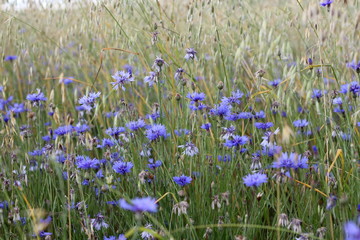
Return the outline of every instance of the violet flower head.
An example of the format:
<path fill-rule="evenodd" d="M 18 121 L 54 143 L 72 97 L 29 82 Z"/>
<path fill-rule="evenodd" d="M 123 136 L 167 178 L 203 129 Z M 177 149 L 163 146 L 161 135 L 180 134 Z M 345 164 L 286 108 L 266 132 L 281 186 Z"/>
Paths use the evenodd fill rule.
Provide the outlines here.
<path fill-rule="evenodd" d="M 196 56 L 197 52 L 198 51 L 196 51 L 192 48 L 187 48 L 186 50 L 186 54 L 184 58 L 187 60 L 191 60 L 189 59 L 193 60 L 195 59 L 196 61 L 197 57 Z"/>
<path fill-rule="evenodd" d="M 224 142 L 224 146 L 229 147 L 229 148 L 232 147 L 240 147 L 242 145 L 246 145 L 244 144 L 248 143 L 249 139 L 247 136 L 243 136 L 236 135 L 232 136 L 232 139 L 227 139 L 225 143 Z"/>
<path fill-rule="evenodd" d="M 162 58 L 158 57 L 154 60 L 154 62 L 152 67 L 155 71 L 156 69 L 156 72 L 161 72 L 164 65 L 166 65 L 164 66 L 168 65 Z"/>
<path fill-rule="evenodd" d="M 221 103 L 223 104 L 230 105 L 234 105 L 232 104 L 238 105 L 242 102 L 241 101 L 240 99 L 245 95 L 239 90 L 232 92 L 230 97 L 224 97 L 221 99 Z"/>
<path fill-rule="evenodd" d="M 325 0 L 319 4 L 322 6 L 325 7 L 330 7 L 331 5 L 334 1 L 332 0 Z"/>
<path fill-rule="evenodd" d="M 83 110 L 90 111 L 95 105 L 96 99 L 100 97 L 101 93 L 102 92 L 96 92 L 98 93 L 92 92 L 87 95 L 86 95 L 79 99 L 79 103 L 83 109 Z"/>
<path fill-rule="evenodd" d="M 188 142 L 184 145 L 181 145 L 177 147 L 179 148 L 183 148 L 184 150 L 183 154 L 187 155 L 188 156 L 193 156 L 197 154 L 198 154 L 199 151 L 197 147 L 192 142 Z"/>
<path fill-rule="evenodd" d="M 206 96 L 205 93 L 200 93 L 195 92 L 191 93 L 188 93 L 186 97 L 191 100 L 190 103 L 193 104 L 197 103 L 201 101 L 204 101 Z"/>
<path fill-rule="evenodd" d="M 283 81 L 280 79 L 276 79 L 273 81 L 268 82 L 268 85 L 274 87 L 274 88 L 278 87 L 278 85 Z"/>
<path fill-rule="evenodd" d="M 45 101 L 48 99 L 43 95 L 45 94 L 41 92 L 39 88 L 37 92 L 37 93 L 32 94 L 28 94 L 26 98 L 28 100 L 35 104 L 39 104 L 41 101 Z"/>
<path fill-rule="evenodd" d="M 351 61 L 353 62 L 347 63 L 347 67 L 351 68 L 356 71 L 356 72 L 360 74 L 360 60 L 357 64 L 355 61 Z"/>
<path fill-rule="evenodd" d="M 153 71 L 149 72 L 149 76 L 147 76 L 144 78 L 144 82 L 147 83 L 149 83 L 147 84 L 151 87 L 156 83 L 158 82 L 158 72 L 151 72 Z"/>
<path fill-rule="evenodd" d="M 183 79 L 183 75 L 185 72 L 186 71 L 182 68 L 178 68 L 176 71 L 175 76 L 174 74 L 174 79 L 178 81 L 182 79 Z"/>
<path fill-rule="evenodd" d="M 256 173 L 254 174 L 250 174 L 244 177 L 243 180 L 245 185 L 249 187 L 257 187 L 264 183 L 266 183 L 268 180 L 268 178 L 266 174 Z"/>
<path fill-rule="evenodd" d="M 354 222 L 352 221 L 348 221 L 350 222 L 345 223 L 344 228 L 345 236 L 345 240 L 359 240 L 360 238 L 360 227 Z"/>
<path fill-rule="evenodd" d="M 132 121 L 126 124 L 126 127 L 132 131 L 136 131 L 137 130 L 145 127 L 146 125 L 145 121 L 141 119 L 140 119 L 136 121 Z"/>
<path fill-rule="evenodd" d="M 82 169 L 96 169 L 100 168 L 100 161 L 97 159 L 96 158 L 92 159 L 86 156 L 77 156 L 76 158 L 76 162 L 77 168 Z"/>
<path fill-rule="evenodd" d="M 210 124 L 212 123 L 206 123 L 202 125 L 201 124 L 201 128 L 207 130 L 205 131 L 209 131 L 212 125 Z"/>
<path fill-rule="evenodd" d="M 165 139 L 168 135 L 166 131 L 166 127 L 164 125 L 160 124 L 152 124 L 146 131 L 146 136 L 150 141 L 154 141 L 161 138 L 162 136 Z"/>
<path fill-rule="evenodd" d="M 295 121 L 294 120 L 293 125 L 298 128 L 303 128 L 309 125 L 309 122 L 305 119 L 300 119 Z"/>
<path fill-rule="evenodd" d="M 114 81 L 116 82 L 111 82 L 112 86 L 113 84 L 113 89 L 117 90 L 120 86 L 123 91 L 127 90 L 124 88 L 125 83 L 134 81 L 134 79 L 132 75 L 128 72 L 122 71 L 118 71 L 111 77 L 116 80 Z"/>
<path fill-rule="evenodd" d="M 323 91 L 318 89 L 313 89 L 312 93 L 313 91 L 313 93 L 311 97 L 311 98 L 316 99 L 320 99 L 323 95 Z"/>
<path fill-rule="evenodd" d="M 187 185 L 191 183 L 192 179 L 193 178 L 183 175 L 179 176 L 177 176 L 173 177 L 174 182 L 179 185 L 182 186 L 182 187 Z"/>
<path fill-rule="evenodd" d="M 19 57 L 15 55 L 7 55 L 9 56 L 5 56 L 4 61 L 13 61 L 17 59 Z"/>
<path fill-rule="evenodd" d="M 132 162 L 126 162 L 118 161 L 120 162 L 116 162 L 113 166 L 113 170 L 117 173 L 122 174 L 120 175 L 125 175 L 127 173 L 131 172 L 131 170 L 133 167 L 134 166 Z"/>
<path fill-rule="evenodd" d="M 273 126 L 274 124 L 271 122 L 263 123 L 259 122 L 255 122 L 254 124 L 256 128 L 265 130 Z"/>
<path fill-rule="evenodd" d="M 153 213 L 157 212 L 157 208 L 156 199 L 154 198 L 148 197 L 144 197 L 146 198 L 136 198 L 132 199 L 129 203 L 124 199 L 120 199 L 120 207 L 124 209 L 129 210 L 136 213 L 149 212 Z"/>

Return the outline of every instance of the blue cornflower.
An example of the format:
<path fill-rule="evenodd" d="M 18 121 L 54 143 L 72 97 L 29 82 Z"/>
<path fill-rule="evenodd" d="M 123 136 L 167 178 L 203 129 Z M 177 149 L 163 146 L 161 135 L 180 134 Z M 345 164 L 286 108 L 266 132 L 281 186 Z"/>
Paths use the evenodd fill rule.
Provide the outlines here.
<path fill-rule="evenodd" d="M 344 228 L 345 236 L 345 240 L 359 240 L 360 238 L 360 227 L 354 222 L 352 221 L 348 221 L 350 222 L 345 223 Z"/>
<path fill-rule="evenodd" d="M 207 108 L 207 105 L 206 105 L 202 103 L 199 103 L 195 104 L 190 104 L 189 107 L 192 111 L 199 111 L 203 109 Z"/>
<path fill-rule="evenodd" d="M 44 153 L 43 149 L 37 149 L 31 152 L 29 152 L 27 153 L 31 156 L 42 156 Z"/>
<path fill-rule="evenodd" d="M 183 175 L 181 176 L 177 176 L 173 177 L 174 182 L 179 185 L 182 186 L 182 187 L 187 185 L 191 183 L 192 179 L 193 178 Z"/>
<path fill-rule="evenodd" d="M 115 236 L 111 236 L 107 237 L 105 235 L 103 240 L 127 240 L 127 239 L 124 234 L 121 234 L 117 237 Z"/>
<path fill-rule="evenodd" d="M 28 94 L 26 98 L 28 100 L 34 103 L 34 104 L 38 104 L 42 101 L 46 101 L 47 99 L 42 92 L 38 89 L 38 92 L 33 94 Z"/>
<path fill-rule="evenodd" d="M 126 124 L 126 127 L 132 131 L 136 131 L 137 130 L 145 127 L 146 125 L 145 121 L 141 119 L 140 119 L 136 121 L 132 121 Z"/>
<path fill-rule="evenodd" d="M 231 112 L 231 107 L 232 109 L 231 105 L 223 104 L 219 104 L 221 105 L 216 105 L 210 110 L 210 114 L 222 117 L 224 117 L 230 114 Z"/>
<path fill-rule="evenodd" d="M 153 141 L 159 139 L 161 137 L 163 137 L 165 139 L 168 135 L 166 131 L 166 129 L 164 125 L 160 124 L 152 124 L 154 125 L 150 125 L 148 129 L 146 131 L 146 137 L 151 141 Z"/>
<path fill-rule="evenodd" d="M 225 120 L 232 121 L 237 121 L 239 119 L 239 115 L 235 113 L 229 113 L 231 114 L 227 114 L 224 118 Z"/>
<path fill-rule="evenodd" d="M 156 199 L 150 197 L 147 197 L 143 198 L 136 198 L 131 200 L 129 204 L 125 199 L 120 199 L 120 207 L 124 209 L 129 210 L 136 213 L 148 212 L 152 212 L 153 213 L 157 212 L 157 208 Z"/>
<path fill-rule="evenodd" d="M 130 172 L 133 167 L 134 166 L 132 162 L 125 162 L 119 161 L 121 162 L 117 162 L 113 165 L 113 169 L 116 173 L 120 173 L 121 175 L 125 175 L 125 174 Z"/>
<path fill-rule="evenodd" d="M 86 156 L 77 156 L 76 159 L 76 164 L 79 169 L 88 169 L 93 168 L 91 169 L 96 169 L 100 168 L 100 161 L 97 159 L 96 158 L 92 159 Z"/>
<path fill-rule="evenodd" d="M 250 174 L 244 177 L 243 178 L 244 184 L 249 187 L 257 187 L 261 185 L 262 183 L 266 183 L 268 179 L 266 174 L 256 173 L 254 174 Z"/>
<path fill-rule="evenodd" d="M 360 60 L 357 64 L 355 61 L 351 61 L 353 62 L 347 64 L 347 67 L 354 69 L 357 73 L 360 73 Z"/>
<path fill-rule="evenodd" d="M 206 123 L 202 125 L 201 124 L 201 128 L 207 130 L 205 131 L 209 131 L 211 127 L 211 123 Z"/>
<path fill-rule="evenodd" d="M 44 238 L 47 236 L 49 236 L 53 234 L 50 232 L 40 231 L 38 234 L 39 237 Z"/>
<path fill-rule="evenodd" d="M 111 139 L 107 138 L 105 138 L 102 140 L 102 144 L 97 145 L 97 148 L 110 148 L 114 146 L 115 146 L 116 143 Z"/>
<path fill-rule="evenodd" d="M 322 6 L 325 7 L 330 7 L 330 6 L 333 2 L 333 0 L 325 0 L 319 4 Z"/>
<path fill-rule="evenodd" d="M 250 139 L 246 136 L 243 136 L 235 135 L 231 138 L 233 139 L 227 139 L 225 143 L 224 142 L 224 146 L 229 147 L 240 147 L 241 145 L 245 145 L 249 140 Z"/>
<path fill-rule="evenodd" d="M 113 89 L 117 90 L 119 87 L 119 85 L 124 92 L 126 90 L 124 86 L 125 83 L 134 81 L 134 79 L 130 73 L 128 72 L 122 71 L 118 71 L 111 77 L 116 80 L 114 81 L 116 82 L 111 82 L 112 86 L 113 84 Z"/>
<path fill-rule="evenodd" d="M 280 79 L 276 79 L 273 81 L 268 82 L 268 85 L 274 87 L 275 88 L 283 81 Z"/>
<path fill-rule="evenodd" d="M 230 162 L 231 160 L 231 155 L 223 155 L 225 156 L 218 155 L 218 161 L 225 162 Z"/>
<path fill-rule="evenodd" d="M 99 230 L 102 228 L 108 228 L 109 225 L 105 222 L 105 218 L 102 214 L 98 213 L 95 217 L 96 218 L 91 219 L 91 223 L 94 229 Z"/>
<path fill-rule="evenodd" d="M 27 109 L 25 107 L 24 103 L 14 103 L 14 105 L 10 107 L 10 110 L 16 114 L 17 114 L 27 111 Z"/>
<path fill-rule="evenodd" d="M 186 142 L 186 144 L 185 145 L 181 145 L 177 147 L 179 148 L 183 148 L 184 150 L 183 154 L 184 154 L 188 156 L 193 156 L 197 154 L 198 154 L 199 151 L 197 147 L 191 142 Z"/>
<path fill-rule="evenodd" d="M 59 136 L 62 136 L 69 133 L 73 132 L 74 128 L 72 125 L 63 125 L 65 126 L 61 126 L 54 130 L 54 133 Z"/>
<path fill-rule="evenodd" d="M 5 56 L 4 61 L 13 61 L 17 59 L 19 57 L 15 55 L 7 55 L 9 56 Z"/>
<path fill-rule="evenodd" d="M 250 119 L 254 117 L 254 115 L 250 112 L 242 112 L 238 114 L 238 118 L 241 119 Z"/>
<path fill-rule="evenodd" d="M 83 109 L 82 110 L 90 111 L 95 105 L 95 103 L 96 99 L 100 97 L 101 93 L 102 92 L 96 92 L 98 93 L 92 92 L 87 95 L 86 95 L 79 99 L 79 103 Z"/>
<path fill-rule="evenodd" d="M 194 92 L 192 93 L 188 93 L 186 97 L 190 99 L 191 100 L 190 103 L 193 104 L 199 103 L 200 101 L 204 101 L 206 96 L 205 93 L 200 93 Z"/>
<path fill-rule="evenodd" d="M 332 194 L 331 193 L 327 199 L 327 201 L 326 210 L 330 210 L 333 209 L 336 205 L 337 201 L 337 197 L 334 195 Z"/>
<path fill-rule="evenodd" d="M 174 130 L 174 132 L 177 136 L 188 135 L 192 132 L 191 131 L 187 129 L 177 129 L 179 130 Z"/>
<path fill-rule="evenodd" d="M 159 160 L 158 159 L 155 163 L 154 161 L 155 160 L 151 158 L 147 161 L 149 162 L 148 167 L 151 169 L 155 169 L 161 166 L 162 164 L 163 163 Z"/>
<path fill-rule="evenodd" d="M 256 128 L 265 130 L 273 126 L 274 124 L 271 122 L 263 123 L 259 122 L 255 122 L 254 124 Z"/>
<path fill-rule="evenodd" d="M 149 72 L 150 75 L 145 77 L 144 80 L 144 82 L 149 84 L 150 87 L 154 85 L 153 84 L 158 82 L 158 73 L 156 72 Z"/>
<path fill-rule="evenodd" d="M 63 84 L 67 85 L 73 82 L 72 78 L 73 79 L 75 78 L 73 77 L 69 77 L 65 78 L 61 78 L 59 81 L 59 83 L 65 83 Z"/>
<path fill-rule="evenodd" d="M 340 97 L 335 98 L 333 100 L 333 104 L 340 105 L 344 104 L 343 103 L 342 98 Z"/>
<path fill-rule="evenodd" d="M 318 89 L 313 89 L 313 93 L 311 97 L 312 98 L 320 99 L 323 95 L 323 91 Z"/>
<path fill-rule="evenodd" d="M 154 61 L 152 68 L 156 70 L 157 72 L 161 72 L 162 70 L 162 68 L 165 64 L 165 66 L 168 65 L 162 58 L 158 57 L 156 57 L 156 59 Z"/>
<path fill-rule="evenodd" d="M 118 136 L 122 133 L 126 132 L 126 129 L 123 127 L 114 127 L 112 128 L 108 128 L 105 132 L 107 135 L 116 137 L 117 136 Z"/>
<path fill-rule="evenodd" d="M 304 156 L 293 153 L 287 154 L 289 153 L 285 152 L 276 160 L 278 161 L 273 162 L 272 167 L 275 168 L 287 168 L 300 169 L 304 169 L 308 168 L 308 158 Z"/>
<path fill-rule="evenodd" d="M 80 134 L 81 133 L 82 133 L 86 132 L 90 130 L 90 127 L 86 124 L 79 124 L 81 123 L 77 124 L 74 128 L 75 131 Z"/>
<path fill-rule="evenodd" d="M 354 81 L 350 83 L 349 91 L 353 93 L 354 97 L 356 95 L 359 95 L 360 93 L 360 84 L 358 82 Z"/>
<path fill-rule="evenodd" d="M 151 114 L 147 114 L 146 117 L 146 119 L 153 119 L 151 120 L 156 121 L 159 117 L 160 119 L 160 113 L 159 112 L 155 112 Z"/>
<path fill-rule="evenodd" d="M 221 103 L 224 104 L 228 105 L 235 104 L 240 104 L 241 102 L 241 100 L 240 100 L 243 96 L 244 94 L 239 90 L 232 92 L 230 97 L 224 97 L 221 99 Z"/>
<path fill-rule="evenodd" d="M 192 48 L 187 48 L 186 50 L 186 54 L 184 58 L 187 60 L 191 59 L 192 60 L 197 59 L 196 57 L 197 51 L 196 51 Z"/>
<path fill-rule="evenodd" d="M 256 112 L 254 116 L 255 119 L 262 119 L 266 118 L 266 115 L 264 111 L 258 111 L 260 112 Z"/>
<path fill-rule="evenodd" d="M 293 125 L 298 128 L 303 128 L 309 125 L 309 122 L 305 119 L 300 119 L 295 121 L 294 120 Z"/>

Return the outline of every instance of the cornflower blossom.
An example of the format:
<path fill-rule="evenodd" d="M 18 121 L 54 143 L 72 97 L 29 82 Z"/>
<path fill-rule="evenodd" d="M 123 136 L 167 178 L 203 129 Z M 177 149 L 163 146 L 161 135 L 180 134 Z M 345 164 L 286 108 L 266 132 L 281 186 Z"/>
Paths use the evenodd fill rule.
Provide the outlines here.
<path fill-rule="evenodd" d="M 266 115 L 264 111 L 258 111 L 260 112 L 256 112 L 253 117 L 256 119 L 262 119 L 266 118 Z"/>
<path fill-rule="evenodd" d="M 104 236 L 104 240 L 127 240 L 127 239 L 124 234 L 120 234 L 118 237 L 114 236 L 110 236 L 108 237 Z"/>
<path fill-rule="evenodd" d="M 201 124 L 201 128 L 207 131 L 209 131 L 211 127 L 211 123 L 206 123 L 202 125 Z"/>
<path fill-rule="evenodd" d="M 79 103 L 83 109 L 83 110 L 90 111 L 91 111 L 95 104 L 96 99 L 100 97 L 101 93 L 102 92 L 96 92 L 98 93 L 92 92 L 87 95 L 86 95 L 79 99 Z"/>
<path fill-rule="evenodd" d="M 41 92 L 39 88 L 37 91 L 37 93 L 32 94 L 28 94 L 26 98 L 26 99 L 30 101 L 35 105 L 36 105 L 40 104 L 41 101 L 45 101 L 48 99 L 43 95 L 45 94 Z"/>
<path fill-rule="evenodd" d="M 152 85 L 158 82 L 158 72 L 151 72 L 153 71 L 149 72 L 149 76 L 146 76 L 144 79 L 144 81 L 146 84 L 147 82 L 150 87 L 154 86 Z"/>
<path fill-rule="evenodd" d="M 222 128 L 221 136 L 219 137 L 223 140 L 226 140 L 230 138 L 231 137 L 235 136 L 234 134 L 236 130 L 234 126 L 231 125 L 231 126 L 227 128 L 225 127 Z"/>
<path fill-rule="evenodd" d="M 348 62 L 347 67 L 351 68 L 357 72 L 358 73 L 360 73 L 360 60 L 357 64 L 355 61 L 353 61 L 349 63 Z"/>
<path fill-rule="evenodd" d="M 233 139 L 227 139 L 225 143 L 224 142 L 224 146 L 229 147 L 240 147 L 241 145 L 245 145 L 249 140 L 250 139 L 246 136 L 243 136 L 235 135 L 231 138 Z"/>
<path fill-rule="evenodd" d="M 174 74 L 174 79 L 178 81 L 182 79 L 183 79 L 183 75 L 185 72 L 186 71 L 182 68 L 178 68 L 176 71 L 175 76 Z"/>
<path fill-rule="evenodd" d="M 126 132 L 126 129 L 123 127 L 115 127 L 111 128 L 108 128 L 105 132 L 107 135 L 115 137 L 119 136 L 120 134 Z"/>
<path fill-rule="evenodd" d="M 342 105 L 343 103 L 343 101 L 341 97 L 336 97 L 338 98 L 334 98 L 332 103 L 335 105 Z"/>
<path fill-rule="evenodd" d="M 178 136 L 188 135 L 191 134 L 191 131 L 187 129 L 178 129 L 174 130 L 174 133 Z"/>
<path fill-rule="evenodd" d="M 73 82 L 74 77 L 69 77 L 65 78 L 61 78 L 59 81 L 60 84 L 62 84 L 62 83 L 66 85 L 67 85 Z"/>
<path fill-rule="evenodd" d="M 250 112 L 242 112 L 238 114 L 238 118 L 241 119 L 251 119 L 255 116 Z"/>
<path fill-rule="evenodd" d="M 298 128 L 303 128 L 309 125 L 309 122 L 305 119 L 300 119 L 295 121 L 294 120 L 293 125 Z"/>
<path fill-rule="evenodd" d="M 82 169 L 96 169 L 100 168 L 100 161 L 97 159 L 96 158 L 92 159 L 86 156 L 77 156 L 76 158 L 76 162 L 77 168 Z"/>
<path fill-rule="evenodd" d="M 283 81 L 280 79 L 276 79 L 273 81 L 268 82 L 268 85 L 274 87 L 275 88 Z"/>
<path fill-rule="evenodd" d="M 65 126 L 61 126 L 54 130 L 54 134 L 59 135 L 57 136 L 62 136 L 73 132 L 74 128 L 72 125 L 63 125 Z"/>
<path fill-rule="evenodd" d="M 217 116 L 224 117 L 230 114 L 231 112 L 231 107 L 232 109 L 231 105 L 223 104 L 219 104 L 221 105 L 216 105 L 210 110 L 210 114 L 213 115 Z"/>
<path fill-rule="evenodd" d="M 344 226 L 345 240 L 359 240 L 360 238 L 360 228 L 355 222 L 351 221 L 350 221 L 344 224 Z"/>
<path fill-rule="evenodd" d="M 285 152 L 276 160 L 278 161 L 273 162 L 272 167 L 275 168 L 283 168 L 290 169 L 288 168 L 297 169 L 304 169 L 308 168 L 308 159 L 306 156 L 295 154 L 297 153 L 293 153 L 287 154 L 289 153 Z"/>
<path fill-rule="evenodd" d="M 322 96 L 323 98 L 324 93 L 326 93 L 326 91 L 324 91 L 317 89 L 313 89 L 312 92 L 313 92 L 311 98 L 319 100 Z"/>
<path fill-rule="evenodd" d="M 322 6 L 325 7 L 330 7 L 333 2 L 333 0 L 325 0 L 319 4 Z"/>
<path fill-rule="evenodd" d="M 262 184 L 267 182 L 268 178 L 266 174 L 256 173 L 254 174 L 250 174 L 244 177 L 243 178 L 244 184 L 249 187 L 257 187 L 261 185 Z"/>
<path fill-rule="evenodd" d="M 7 55 L 9 56 L 5 56 L 4 61 L 13 61 L 17 59 L 19 57 L 15 55 Z"/>
<path fill-rule="evenodd" d="M 82 124 L 78 123 L 74 128 L 75 131 L 79 134 L 86 132 L 90 130 L 90 127 L 86 124 Z"/>
<path fill-rule="evenodd" d="M 134 80 L 134 78 L 131 73 L 123 71 L 118 71 L 111 77 L 116 80 L 114 81 L 116 82 L 111 82 L 112 86 L 113 84 L 113 89 L 117 90 L 120 86 L 123 91 L 125 91 L 126 90 L 124 86 L 126 82 L 133 82 Z"/>
<path fill-rule="evenodd" d="M 126 124 L 126 127 L 132 131 L 135 131 L 142 128 L 146 127 L 146 124 L 144 120 L 140 119 L 136 121 L 132 121 Z"/>
<path fill-rule="evenodd" d="M 168 65 L 162 58 L 158 57 L 154 60 L 154 62 L 152 67 L 155 71 L 156 69 L 156 72 L 161 72 L 162 70 L 162 68 L 165 64 L 165 66 Z"/>
<path fill-rule="evenodd" d="M 102 140 L 102 144 L 97 145 L 97 148 L 110 148 L 116 145 L 116 143 L 111 139 L 105 138 Z"/>
<path fill-rule="evenodd" d="M 121 208 L 128 210 L 129 210 L 136 213 L 149 212 L 153 213 L 157 212 L 157 208 L 156 199 L 151 197 L 146 197 L 142 198 L 135 198 L 128 202 L 124 199 L 120 199 L 119 203 Z"/>
<path fill-rule="evenodd" d="M 241 100 L 240 100 L 243 96 L 244 94 L 239 90 L 232 92 L 230 97 L 224 97 L 221 99 L 221 103 L 223 104 L 230 105 L 237 105 L 241 104 Z"/>
<path fill-rule="evenodd" d="M 187 185 L 191 183 L 192 179 L 193 178 L 183 175 L 181 176 L 177 176 L 173 177 L 174 182 L 179 185 L 182 186 L 182 187 Z"/>
<path fill-rule="evenodd" d="M 259 122 L 255 122 L 254 124 L 256 128 L 265 130 L 273 126 L 274 124 L 271 122 L 263 123 Z"/>
<path fill-rule="evenodd" d="M 163 137 L 164 139 L 167 138 L 168 134 L 167 134 L 165 126 L 161 124 L 152 124 L 154 125 L 150 125 L 148 129 L 146 131 L 146 136 L 150 141 L 154 141 Z"/>
<path fill-rule="evenodd" d="M 104 220 L 105 217 L 102 214 L 98 213 L 95 218 L 91 219 L 91 223 L 93 227 L 97 230 L 100 230 L 101 228 L 105 228 L 105 229 L 109 227 L 109 226 Z"/>
<path fill-rule="evenodd" d="M 204 101 L 206 96 L 205 93 L 200 93 L 195 92 L 191 93 L 188 93 L 186 97 L 191 100 L 190 103 L 191 104 L 196 104 L 202 101 Z"/>
<path fill-rule="evenodd" d="M 187 48 L 186 50 L 186 54 L 184 58 L 187 60 L 191 59 L 192 60 L 197 60 L 196 53 L 197 55 L 197 51 L 196 51 L 192 48 Z"/>
<path fill-rule="evenodd" d="M 16 114 L 23 113 L 21 112 L 25 112 L 28 110 L 25 107 L 24 103 L 14 103 L 13 106 L 10 107 L 10 111 L 14 112 Z"/>
<path fill-rule="evenodd" d="M 143 231 L 140 236 L 142 236 L 140 237 L 144 240 L 151 240 L 155 239 L 153 235 L 150 233 L 146 231 Z M 147 229 L 153 230 L 151 229 L 153 229 L 151 224 L 146 224 L 145 227 Z"/>
<path fill-rule="evenodd" d="M 121 174 L 121 175 L 125 175 L 127 173 L 131 172 L 131 170 L 133 167 L 134 166 L 132 162 L 126 162 L 118 161 L 120 162 L 116 162 L 113 166 L 114 167 L 112 167 L 115 172 Z"/>
<path fill-rule="evenodd" d="M 147 161 L 149 162 L 148 166 L 149 168 L 154 170 L 155 169 L 161 166 L 162 164 L 163 163 L 159 160 L 158 159 L 155 163 L 154 161 L 155 160 L 151 158 Z"/>
<path fill-rule="evenodd" d="M 197 154 L 198 154 L 199 151 L 197 147 L 192 142 L 188 142 L 184 145 L 181 145 L 177 147 L 179 148 L 183 148 L 184 150 L 183 154 L 187 155 L 188 156 L 193 156 Z"/>

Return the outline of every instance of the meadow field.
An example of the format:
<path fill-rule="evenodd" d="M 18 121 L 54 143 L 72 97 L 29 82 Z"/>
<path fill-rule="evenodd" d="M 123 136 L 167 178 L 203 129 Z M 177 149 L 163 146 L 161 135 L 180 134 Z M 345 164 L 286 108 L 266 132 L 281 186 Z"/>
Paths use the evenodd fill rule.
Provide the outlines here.
<path fill-rule="evenodd" d="M 161 0 L 107 0 L 89 3 L 64 1 L 63 7 L 35 7 L 18 10 L 0 10 L 0 239 L 87 239 L 112 240 L 135 239 L 164 239 L 305 240 L 309 239 L 354 240 L 360 239 L 360 33 L 360 0 L 287 0 L 262 1 L 258 0 Z"/>

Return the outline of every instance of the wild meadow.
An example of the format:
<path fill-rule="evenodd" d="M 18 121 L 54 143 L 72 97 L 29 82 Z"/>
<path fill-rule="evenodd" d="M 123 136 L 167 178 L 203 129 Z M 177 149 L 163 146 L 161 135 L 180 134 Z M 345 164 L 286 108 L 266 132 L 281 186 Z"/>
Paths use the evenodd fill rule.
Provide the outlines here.
<path fill-rule="evenodd" d="M 360 174 L 359 170 L 360 116 L 360 0 L 291 1 L 275 0 L 270 1 L 250 0 L 162 1 L 125 0 L 82 3 L 63 8 L 35 7 L 18 11 L 9 9 L 0 11 L 0 41 L 0 145 L 0 239 L 99 239 L 109 240 L 132 239 L 233 239 L 237 240 L 286 239 L 344 239 L 351 240 L 360 239 Z"/>

